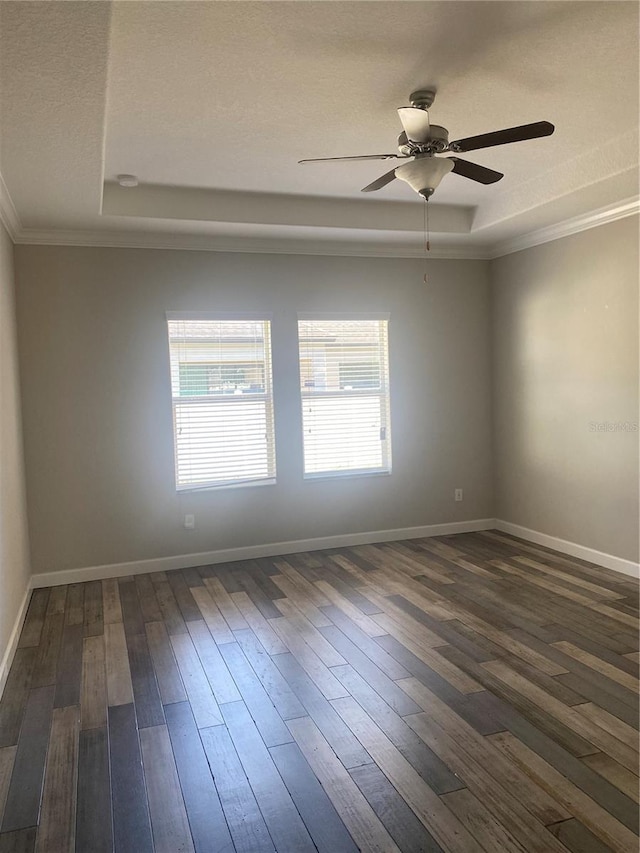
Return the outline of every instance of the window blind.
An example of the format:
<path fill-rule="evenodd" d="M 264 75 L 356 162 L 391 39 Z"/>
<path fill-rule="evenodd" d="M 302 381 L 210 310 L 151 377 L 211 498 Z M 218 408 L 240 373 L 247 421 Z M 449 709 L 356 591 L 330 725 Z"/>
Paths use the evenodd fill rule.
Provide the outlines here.
<path fill-rule="evenodd" d="M 175 453 L 176 483 L 178 490 L 265 482 L 276 478 L 270 330 L 270 320 L 237 318 L 222 319 L 171 314 L 168 319 Z"/>
<path fill-rule="evenodd" d="M 337 319 L 299 316 L 299 349 L 304 445 L 304 472 L 307 477 L 336 474 L 387 472 L 391 470 L 391 451 L 388 352 L 388 319 Z"/>

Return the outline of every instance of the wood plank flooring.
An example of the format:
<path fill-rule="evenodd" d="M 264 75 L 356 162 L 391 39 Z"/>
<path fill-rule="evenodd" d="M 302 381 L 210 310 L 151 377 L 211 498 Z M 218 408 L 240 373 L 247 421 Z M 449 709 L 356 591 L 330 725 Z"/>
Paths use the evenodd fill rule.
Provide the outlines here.
<path fill-rule="evenodd" d="M 491 530 L 487 532 L 340 549 L 34 590 L 0 708 L 0 853 L 312 853 L 480 853 L 635 853 L 638 849 L 638 583 L 630 578 Z"/>

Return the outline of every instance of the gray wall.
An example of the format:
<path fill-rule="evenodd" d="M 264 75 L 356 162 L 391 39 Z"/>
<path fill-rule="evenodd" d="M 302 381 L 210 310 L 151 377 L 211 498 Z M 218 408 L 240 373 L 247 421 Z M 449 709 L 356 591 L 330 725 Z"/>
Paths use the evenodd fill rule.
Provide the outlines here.
<path fill-rule="evenodd" d="M 638 561 L 638 432 L 619 429 L 594 431 L 594 424 L 638 424 L 638 218 L 633 217 L 492 261 L 494 422 L 496 517 L 510 522 L 630 560 Z"/>
<path fill-rule="evenodd" d="M 41 572 L 250 545 L 493 516 L 490 399 L 490 306 L 487 261 L 431 261 L 431 284 L 424 286 L 421 261 L 117 249 L 17 246 L 19 340 L 23 389 L 24 431 L 33 571 Z M 177 494 L 174 485 L 172 426 L 165 310 L 267 310 L 273 312 L 272 328 L 278 476 L 277 485 Z M 303 480 L 297 361 L 296 311 L 390 311 L 390 360 L 392 399 L 393 474 L 370 478 Z M 184 513 L 196 514 L 196 531 L 186 531 L 182 526 Z M 453 503 L 454 487 L 464 488 L 464 503 Z"/>
<path fill-rule="evenodd" d="M 29 581 L 29 566 L 20 410 L 14 299 L 13 248 L 5 229 L 0 223 L 0 662 L 5 655 L 15 621 Z M 5 674 L 0 670 L 0 689 Z"/>

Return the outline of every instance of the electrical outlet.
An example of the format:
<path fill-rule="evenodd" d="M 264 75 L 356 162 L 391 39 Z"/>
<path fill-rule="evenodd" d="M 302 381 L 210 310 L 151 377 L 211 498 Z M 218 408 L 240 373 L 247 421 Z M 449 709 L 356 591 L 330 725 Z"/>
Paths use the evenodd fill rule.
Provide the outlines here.
<path fill-rule="evenodd" d="M 189 530 L 195 529 L 195 516 L 192 514 L 186 514 L 184 517 L 184 527 Z"/>
<path fill-rule="evenodd" d="M 463 501 L 463 489 L 461 488 L 456 488 L 454 492 L 454 498 L 456 502 L 460 502 Z"/>

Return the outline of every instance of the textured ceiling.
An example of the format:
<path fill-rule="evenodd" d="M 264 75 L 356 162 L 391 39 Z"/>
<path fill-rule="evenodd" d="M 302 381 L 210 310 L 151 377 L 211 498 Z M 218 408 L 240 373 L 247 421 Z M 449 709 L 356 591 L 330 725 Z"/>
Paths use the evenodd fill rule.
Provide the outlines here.
<path fill-rule="evenodd" d="M 435 86 L 438 92 L 430 119 L 449 128 L 451 139 L 539 120 L 551 120 L 558 129 L 550 138 L 470 153 L 467 158 L 506 173 L 500 184 L 485 187 L 450 174 L 436 192 L 433 205 L 461 206 L 460 239 L 491 242 L 637 194 L 638 70 L 638 4 L 634 2 L 338 2 L 4 2 L 0 3 L 0 169 L 24 227 L 34 229 L 148 229 L 201 233 L 205 220 L 212 235 L 229 229 L 228 192 L 235 192 L 236 223 L 270 227 L 272 236 L 295 235 L 299 212 L 295 196 L 308 196 L 306 225 L 321 238 L 327 235 L 331 198 L 363 199 L 358 190 L 391 166 L 375 162 L 297 166 L 299 158 L 393 151 L 400 126 L 395 111 L 416 87 Z M 350 210 L 354 218 L 338 227 L 383 235 L 379 225 L 402 201 L 419 215 L 421 202 L 404 183 L 397 181 Z M 138 174 L 141 184 L 129 197 L 108 186 L 102 209 L 103 184 L 122 172 Z M 264 215 L 271 193 L 281 214 L 275 223 Z M 416 215 L 415 240 L 422 223 Z"/>

